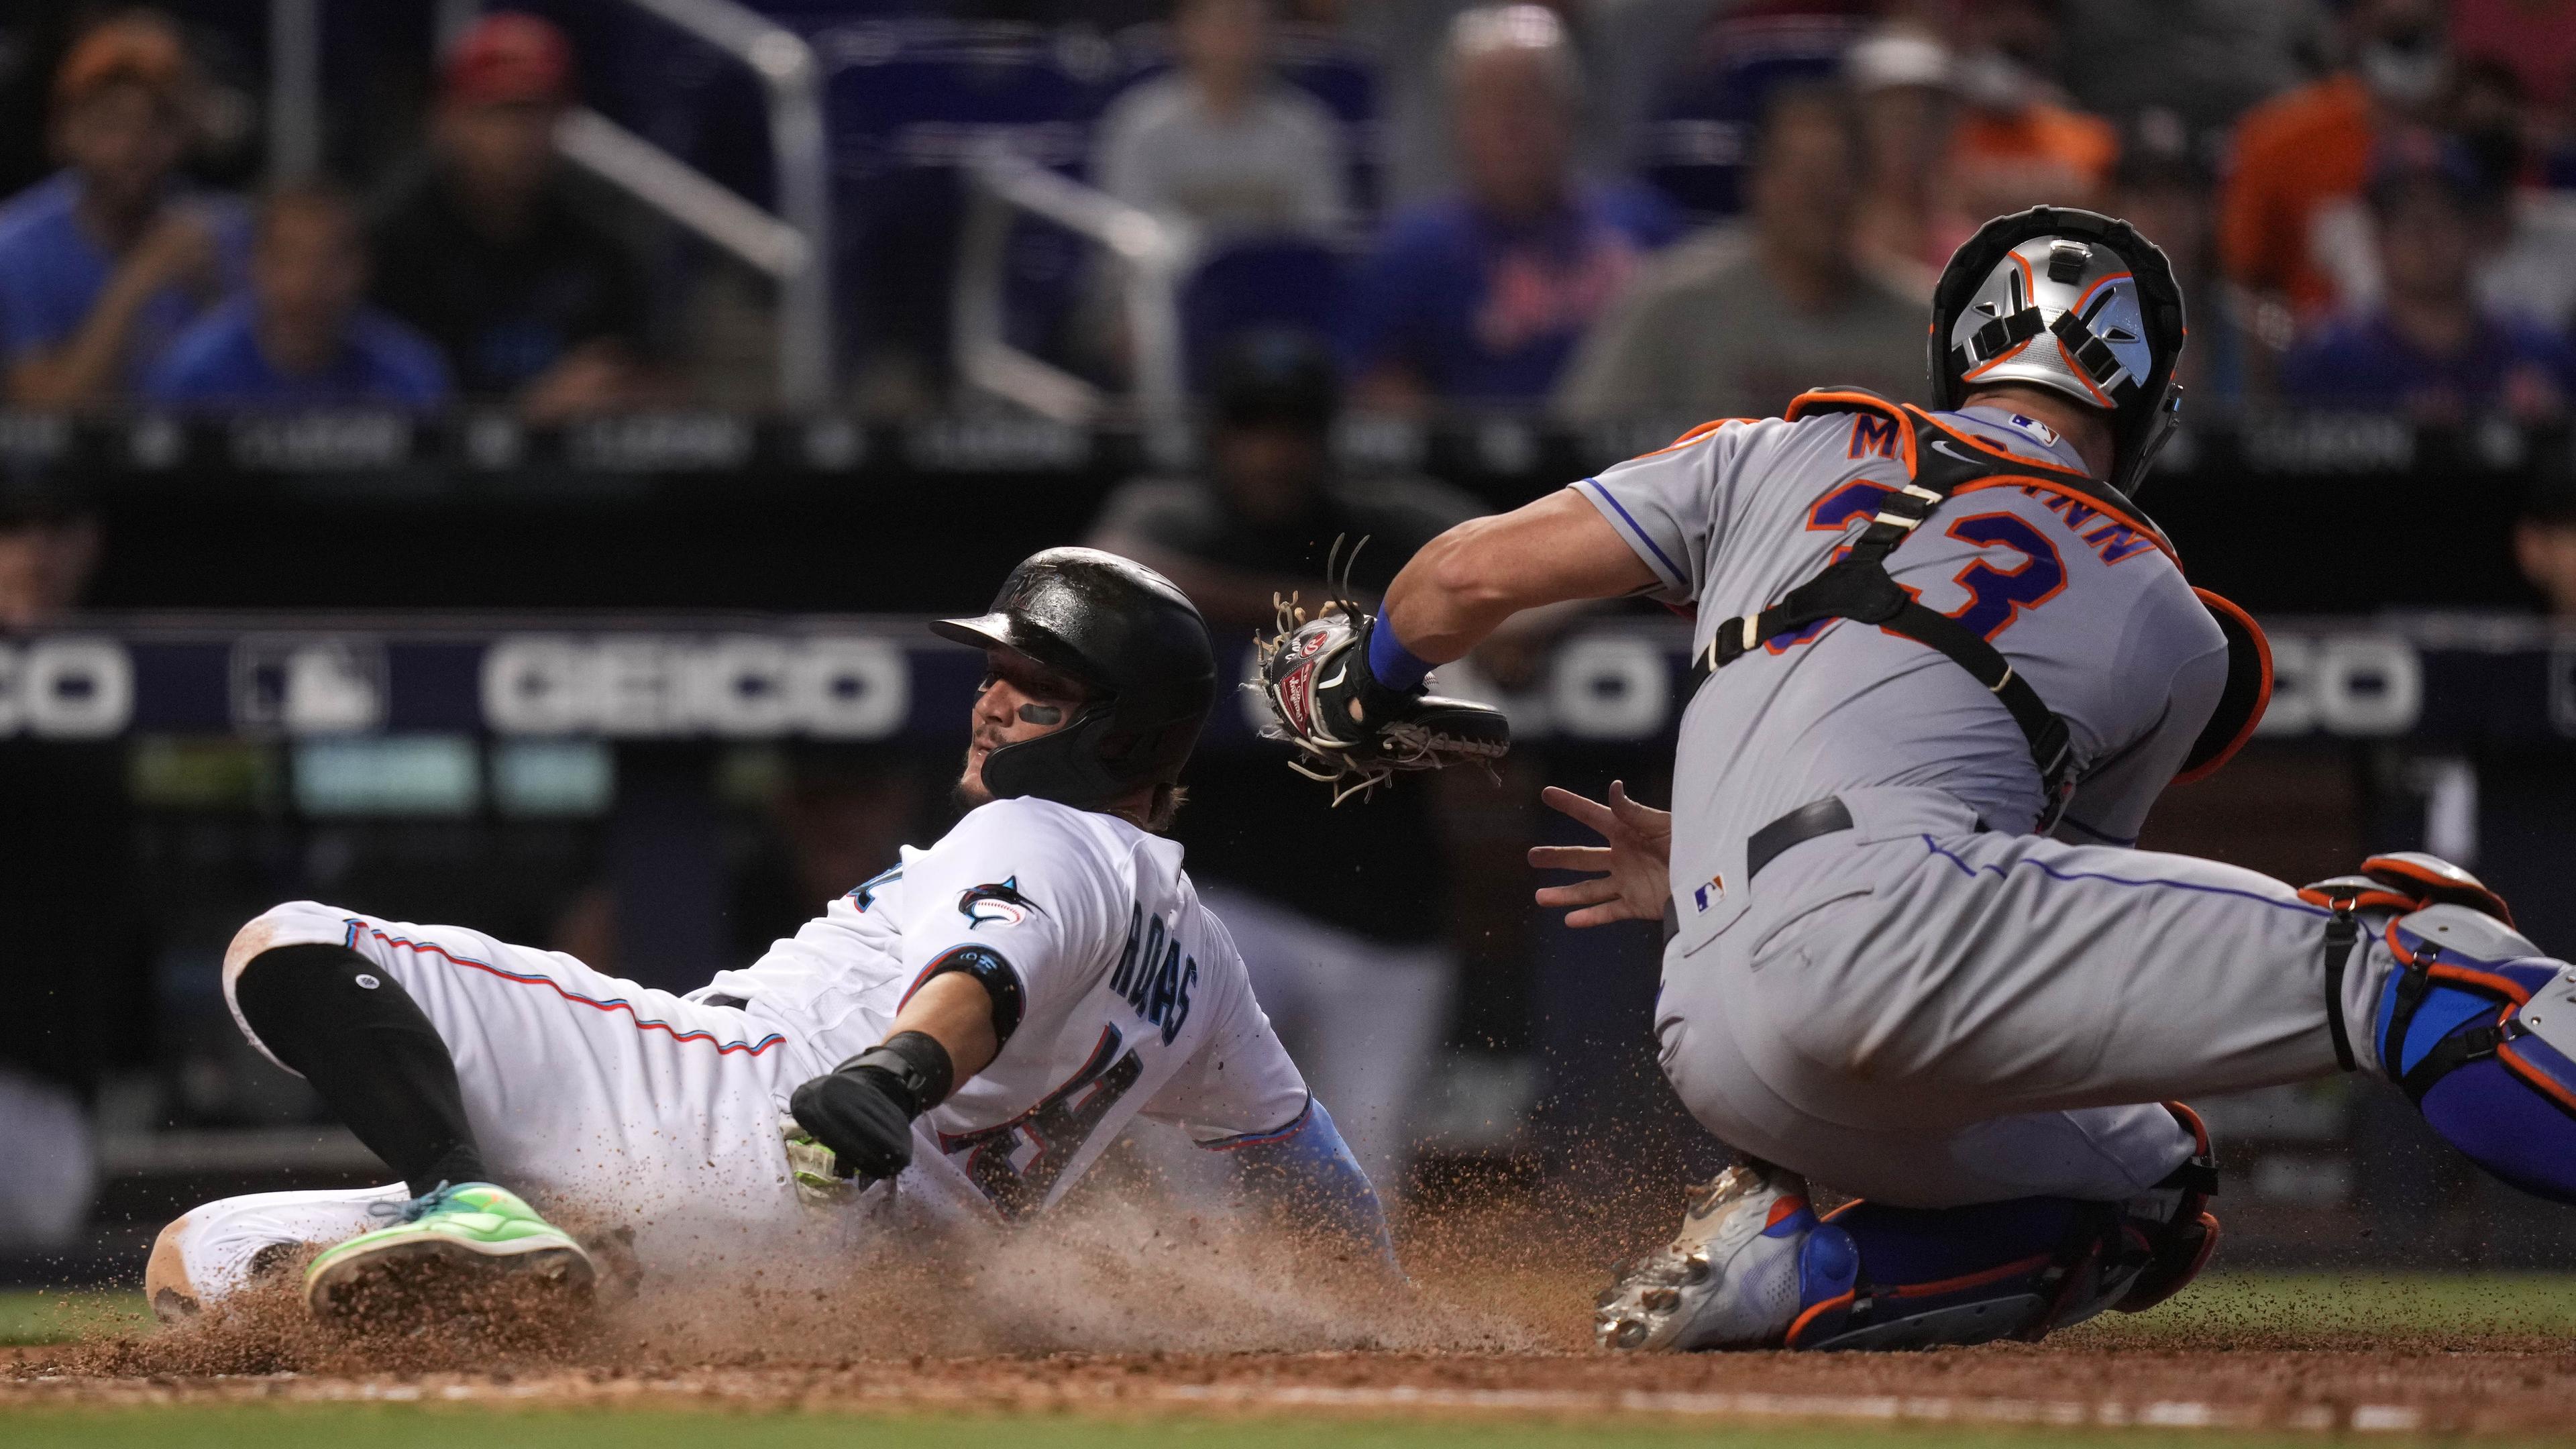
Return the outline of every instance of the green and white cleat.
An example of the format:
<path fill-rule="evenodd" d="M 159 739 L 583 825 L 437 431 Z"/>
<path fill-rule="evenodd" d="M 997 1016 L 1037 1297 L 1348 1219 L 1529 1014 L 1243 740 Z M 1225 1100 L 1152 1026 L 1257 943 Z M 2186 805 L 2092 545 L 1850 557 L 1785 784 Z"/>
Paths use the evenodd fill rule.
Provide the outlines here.
<path fill-rule="evenodd" d="M 398 1296 L 410 1280 L 456 1281 L 522 1277 L 582 1300 L 588 1299 L 598 1274 L 588 1252 L 567 1233 L 544 1220 L 517 1195 L 493 1184 L 442 1185 L 422 1197 L 382 1207 L 402 1218 L 399 1223 L 345 1240 L 317 1256 L 305 1272 L 305 1296 L 317 1318 L 343 1318 L 380 1285 L 390 1285 Z"/>

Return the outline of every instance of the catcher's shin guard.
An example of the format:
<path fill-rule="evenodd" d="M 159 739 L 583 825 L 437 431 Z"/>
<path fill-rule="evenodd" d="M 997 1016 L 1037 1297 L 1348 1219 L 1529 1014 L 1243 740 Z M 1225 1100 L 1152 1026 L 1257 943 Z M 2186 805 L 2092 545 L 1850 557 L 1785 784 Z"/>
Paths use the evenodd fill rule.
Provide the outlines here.
<path fill-rule="evenodd" d="M 2576 1202 L 2576 966 L 2542 956 L 2517 933 L 2457 906 L 2438 905 L 2391 920 L 2381 930 L 2401 965 L 2382 992 L 2372 1028 L 2386 1072 L 2417 1106 L 2433 1129 L 2483 1168 L 2521 1190 L 2558 1202 Z"/>
<path fill-rule="evenodd" d="M 1845 1267 L 1839 1283 L 1818 1272 L 1807 1301 L 1781 1338 L 1788 1349 L 1894 1350 L 1982 1344 L 2008 1338 L 2031 1342 L 2109 1310 L 2139 1312 L 2172 1297 L 2204 1267 L 2218 1243 L 2217 1221 L 2203 1206 L 2215 1180 L 2209 1170 L 2205 1150 L 2145 1198 L 2125 1204 L 2038 1197 L 1938 1210 L 1903 1209 L 1856 1201 L 1821 1221 L 1808 1255 L 1818 1259 L 1829 1236 L 1843 1239 L 1833 1253 Z"/>
<path fill-rule="evenodd" d="M 2194 1155 L 2167 1177 L 2147 1202 L 2136 1203 L 2123 1229 L 2129 1250 L 2143 1255 L 2145 1260 L 2111 1308 L 2132 1313 L 2155 1307 L 2173 1296 L 2197 1277 L 2214 1255 L 2220 1238 L 2220 1223 L 2207 1204 L 2218 1191 L 2214 1153 L 2205 1123 L 2194 1109 L 2175 1100 L 2163 1105 L 2194 1138 Z M 2176 1198 L 2168 1212 L 2156 1198 L 2167 1191 Z"/>
<path fill-rule="evenodd" d="M 2349 1047 L 2355 1030 L 2367 1030 L 2383 1071 L 2415 1103 L 2433 1129 L 2480 1166 L 2517 1188 L 2553 1201 L 2576 1202 L 2576 966 L 2546 957 L 2514 927 L 2506 904 L 2469 873 L 2429 855 L 2409 853 L 2370 858 L 2359 873 L 2305 887 L 2301 897 L 2331 910 L 2325 941 L 2327 988 L 2338 1057 L 2348 1070 L 2358 1065 Z M 2396 963 L 2367 1024 L 2342 1021 L 2340 980 L 2371 937 L 2383 942 Z"/>

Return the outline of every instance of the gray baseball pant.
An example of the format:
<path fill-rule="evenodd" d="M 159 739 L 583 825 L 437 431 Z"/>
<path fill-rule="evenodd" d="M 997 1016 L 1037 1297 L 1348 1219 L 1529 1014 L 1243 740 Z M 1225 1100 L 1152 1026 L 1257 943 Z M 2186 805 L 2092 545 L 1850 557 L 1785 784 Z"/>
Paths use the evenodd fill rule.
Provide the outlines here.
<path fill-rule="evenodd" d="M 2323 912 L 2276 879 L 2209 860 L 1983 831 L 1971 809 L 1940 790 L 1884 787 L 1842 794 L 1856 826 L 1790 847 L 1746 884 L 1746 909 L 1712 932 L 1684 930 L 1667 948 L 1656 1026 L 1664 1071 L 1696 1119 L 1732 1146 L 1808 1175 L 1820 1184 L 1898 1206 L 1938 1208 L 2039 1194 L 2119 1201 L 2155 1185 L 2193 1152 L 2192 1138 L 2158 1102 L 2316 1078 L 2336 1070 L 2324 996 Z M 2341 986 L 2355 1056 L 2376 1068 L 2370 1020 L 2394 961 L 2384 943 L 2366 933 Z"/>

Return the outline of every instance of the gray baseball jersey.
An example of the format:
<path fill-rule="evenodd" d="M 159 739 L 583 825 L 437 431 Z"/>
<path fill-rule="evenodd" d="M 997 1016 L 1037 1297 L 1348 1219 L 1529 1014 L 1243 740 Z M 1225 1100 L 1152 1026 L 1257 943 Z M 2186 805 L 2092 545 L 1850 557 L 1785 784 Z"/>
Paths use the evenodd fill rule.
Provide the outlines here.
<path fill-rule="evenodd" d="M 2127 845 L 2216 706 L 2226 679 L 2226 639 L 2156 540 L 2094 509 L 2047 490 L 1992 486 L 1956 496 L 1887 558 L 1888 572 L 1929 606 L 1958 618 L 1992 642 L 2071 728 L 2081 784 L 2059 831 L 2064 838 Z M 1675 786 L 1674 898 L 1683 938 L 1706 937 L 1742 911 L 1747 836 L 1783 813 L 1826 796 L 1874 786 L 1926 786 L 1954 795 L 1995 830 L 2027 831 L 2044 803 L 2026 740 L 2003 705 L 1954 662 L 1920 643 L 1845 619 L 1758 648 L 1728 666 L 1690 701 L 1680 727 Z M 1696 609 L 1695 644 L 1704 647 L 1719 621 L 1758 611 L 1819 572 L 1907 477 L 1898 432 L 1874 414 L 1725 421 L 1575 485 L 1656 575 L 1662 600 Z M 2051 428 L 1997 408 L 1940 415 L 1948 424 L 2062 469 L 2083 464 Z M 1956 446 L 1927 432 L 1923 446 Z"/>
<path fill-rule="evenodd" d="M 2145 814 L 2219 704 L 2226 678 L 2226 639 L 2155 539 L 2058 492 L 1998 482 L 1956 493 L 1886 559 L 1894 580 L 1987 638 L 2070 726 L 2081 783 L 2054 840 L 2028 833 L 2042 805 L 2026 739 L 2001 703 L 1954 662 L 1922 644 L 1844 619 L 1768 641 L 1727 665 L 1687 707 L 1676 766 L 1673 883 L 1681 930 L 1667 947 L 1655 1025 L 1664 1073 L 1695 1117 L 1735 1147 L 1895 1206 L 1940 1207 L 2044 1193 L 2119 1201 L 2157 1184 L 2194 1146 L 2160 1100 L 2290 1081 L 2333 1071 L 2320 944 L 2325 914 L 2283 883 L 2226 864 L 2130 849 Z M 1845 414 L 1724 423 L 1576 486 L 1656 574 L 1663 598 L 1697 607 L 1701 645 L 1721 621 L 1758 610 L 1817 573 L 1904 475 L 1901 432 L 1880 416 Z M 1743 875 L 1748 835 L 1787 811 L 1830 795 L 1842 800 L 1855 825 L 1785 850 L 1751 883 Z M 2006 449 L 2070 467 L 2078 461 L 2044 425 L 1980 407 L 1942 421 Z M 2394 958 L 2365 939 L 2342 983 L 2345 1019 L 2367 1021 Z M 1927 430 L 1919 446 L 1959 446 Z"/>

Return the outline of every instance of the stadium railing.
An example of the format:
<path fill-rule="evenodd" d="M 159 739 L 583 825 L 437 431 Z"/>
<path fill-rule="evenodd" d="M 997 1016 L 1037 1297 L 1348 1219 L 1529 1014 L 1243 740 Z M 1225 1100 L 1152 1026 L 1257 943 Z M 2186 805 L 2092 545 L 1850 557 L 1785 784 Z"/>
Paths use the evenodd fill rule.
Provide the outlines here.
<path fill-rule="evenodd" d="M 568 111 L 555 140 L 562 156 L 763 274 L 777 285 L 777 394 L 787 407 L 817 407 L 832 397 L 837 342 L 832 232 L 831 163 L 823 113 L 821 69 L 807 40 L 733 0 L 621 0 L 742 64 L 759 80 L 765 101 L 778 211 L 774 217 L 673 155 L 586 106 Z M 321 0 L 272 0 L 269 15 L 269 173 L 275 179 L 300 178 L 319 169 L 322 157 Z M 480 7 L 472 0 L 442 0 L 435 19 L 443 40 L 462 30 Z"/>

